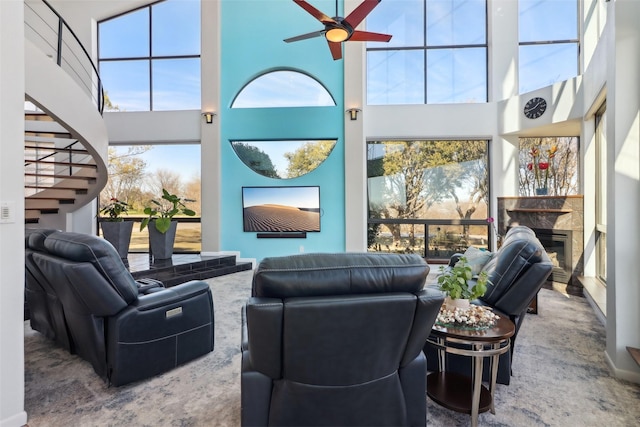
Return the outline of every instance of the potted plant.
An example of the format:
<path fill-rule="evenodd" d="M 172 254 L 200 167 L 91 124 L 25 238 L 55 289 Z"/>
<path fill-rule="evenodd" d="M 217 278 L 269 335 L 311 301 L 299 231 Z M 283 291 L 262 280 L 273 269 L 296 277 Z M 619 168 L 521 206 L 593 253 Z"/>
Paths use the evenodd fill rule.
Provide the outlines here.
<path fill-rule="evenodd" d="M 169 259 L 173 254 L 173 247 L 176 233 L 177 223 L 173 218 L 176 214 L 181 214 L 189 216 L 193 216 L 197 213 L 187 207 L 184 203 L 193 200 L 180 198 L 179 196 L 170 193 L 163 187 L 162 192 L 161 200 L 150 200 L 156 206 L 144 208 L 144 214 L 148 216 L 141 221 L 140 232 L 149 225 L 149 247 L 152 255 L 157 259 Z"/>
<path fill-rule="evenodd" d="M 121 258 L 126 258 L 128 254 L 133 225 L 133 221 L 125 221 L 122 215 L 127 213 L 130 207 L 128 203 L 121 201 L 116 198 L 111 198 L 110 203 L 101 209 L 99 213 L 106 216 L 101 217 L 100 220 L 103 237 L 113 245 L 116 249 Z"/>
<path fill-rule="evenodd" d="M 441 267 L 441 273 L 437 280 L 440 288 L 446 295 L 445 304 L 450 307 L 469 308 L 469 301 L 480 297 L 484 295 L 487 289 L 488 275 L 485 271 L 481 271 L 473 283 L 474 277 L 472 268 L 467 262 L 466 257 L 462 256 L 454 266 L 449 268 Z"/>

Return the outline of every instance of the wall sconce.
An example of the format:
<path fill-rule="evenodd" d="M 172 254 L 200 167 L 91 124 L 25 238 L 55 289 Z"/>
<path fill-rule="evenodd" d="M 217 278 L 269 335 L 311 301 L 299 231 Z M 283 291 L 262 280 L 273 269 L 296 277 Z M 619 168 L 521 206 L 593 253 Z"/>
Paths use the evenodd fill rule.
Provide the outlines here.
<path fill-rule="evenodd" d="M 213 121 L 213 119 L 216 115 L 216 113 L 212 112 L 203 112 L 202 115 L 204 117 L 207 124 L 211 124 Z"/>
<path fill-rule="evenodd" d="M 347 109 L 346 112 L 349 113 L 350 120 L 357 120 L 358 114 L 362 110 L 355 108 L 349 108 L 351 109 Z"/>

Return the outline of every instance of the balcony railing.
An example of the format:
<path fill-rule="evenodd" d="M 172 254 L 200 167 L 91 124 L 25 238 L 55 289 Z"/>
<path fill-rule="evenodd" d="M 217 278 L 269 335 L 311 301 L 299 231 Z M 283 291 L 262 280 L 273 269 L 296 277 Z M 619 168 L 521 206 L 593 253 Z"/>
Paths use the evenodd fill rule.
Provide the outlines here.
<path fill-rule="evenodd" d="M 36 45 L 71 77 L 87 94 L 94 102 L 99 112 L 102 113 L 104 106 L 104 95 L 102 83 L 97 69 L 91 57 L 76 35 L 59 13 L 45 0 L 25 1 L 24 19 L 25 23 L 25 37 Z"/>

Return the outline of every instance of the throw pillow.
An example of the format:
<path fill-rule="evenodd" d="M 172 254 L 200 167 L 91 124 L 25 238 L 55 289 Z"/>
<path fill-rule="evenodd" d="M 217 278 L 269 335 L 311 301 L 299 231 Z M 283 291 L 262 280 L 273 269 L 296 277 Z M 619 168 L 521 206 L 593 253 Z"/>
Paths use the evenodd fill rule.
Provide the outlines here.
<path fill-rule="evenodd" d="M 485 265 L 492 257 L 493 253 L 485 250 L 481 250 L 472 246 L 467 249 L 463 255 L 467 260 L 467 264 L 471 266 L 473 275 L 476 276 L 480 273 Z"/>

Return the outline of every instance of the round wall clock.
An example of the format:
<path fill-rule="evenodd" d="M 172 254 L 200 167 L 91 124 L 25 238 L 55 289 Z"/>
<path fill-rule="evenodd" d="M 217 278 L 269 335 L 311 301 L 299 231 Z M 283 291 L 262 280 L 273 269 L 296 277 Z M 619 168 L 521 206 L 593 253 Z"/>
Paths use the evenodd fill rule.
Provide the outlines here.
<path fill-rule="evenodd" d="M 540 97 L 534 97 L 527 102 L 524 108 L 524 114 L 527 118 L 531 119 L 535 119 L 540 117 L 545 112 L 547 107 L 547 103 L 545 99 Z"/>

